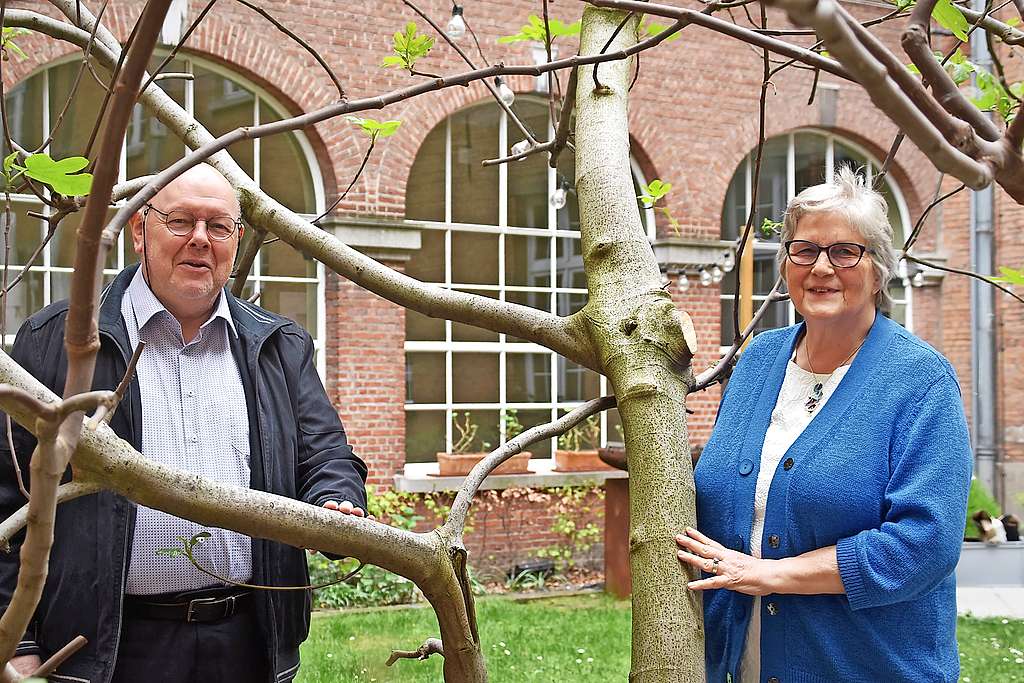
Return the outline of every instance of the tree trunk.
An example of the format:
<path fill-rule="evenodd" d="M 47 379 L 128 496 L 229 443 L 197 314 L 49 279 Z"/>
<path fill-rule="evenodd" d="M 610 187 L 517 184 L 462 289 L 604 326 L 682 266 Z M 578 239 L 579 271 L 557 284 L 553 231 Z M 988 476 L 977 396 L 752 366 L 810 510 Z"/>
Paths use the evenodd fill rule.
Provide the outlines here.
<path fill-rule="evenodd" d="M 704 681 L 703 628 L 700 597 L 686 589 L 687 574 L 677 561 L 674 537 L 687 525 L 695 525 L 695 492 L 687 437 L 685 399 L 693 380 L 689 362 L 696 344 L 689 316 L 678 310 L 662 287 L 662 277 L 639 216 L 630 170 L 627 101 L 633 61 L 627 60 L 600 64 L 596 88 L 592 67 L 580 68 L 576 97 L 576 166 L 583 252 L 590 298 L 584 311 L 588 332 L 599 354 L 602 369 L 613 385 L 622 419 L 630 472 L 631 511 L 630 553 L 633 582 L 632 682 Z M 583 15 L 581 54 L 599 53 L 627 14 L 588 7 Z M 636 41 L 638 17 L 629 18 L 607 51 L 621 50 Z"/>

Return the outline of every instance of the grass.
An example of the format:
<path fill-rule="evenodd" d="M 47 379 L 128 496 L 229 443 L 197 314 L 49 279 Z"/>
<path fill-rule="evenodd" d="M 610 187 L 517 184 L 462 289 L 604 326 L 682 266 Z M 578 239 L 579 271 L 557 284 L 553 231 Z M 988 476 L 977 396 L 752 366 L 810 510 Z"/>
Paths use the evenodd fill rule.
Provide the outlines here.
<path fill-rule="evenodd" d="M 491 680 L 509 683 L 544 681 L 626 681 L 630 660 L 630 605 L 599 594 L 526 601 L 486 598 L 477 602 L 480 625 Z M 437 683 L 441 680 L 441 660 L 437 655 L 426 661 L 400 660 L 391 668 L 384 665 L 392 648 L 414 650 L 428 637 L 436 636 L 436 622 L 430 609 L 393 609 L 363 612 L 315 614 L 311 634 L 302 651 L 303 666 L 296 683 L 380 682 Z M 960 618 L 958 630 L 962 665 L 961 680 L 965 683 L 1024 683 L 1024 620 Z"/>

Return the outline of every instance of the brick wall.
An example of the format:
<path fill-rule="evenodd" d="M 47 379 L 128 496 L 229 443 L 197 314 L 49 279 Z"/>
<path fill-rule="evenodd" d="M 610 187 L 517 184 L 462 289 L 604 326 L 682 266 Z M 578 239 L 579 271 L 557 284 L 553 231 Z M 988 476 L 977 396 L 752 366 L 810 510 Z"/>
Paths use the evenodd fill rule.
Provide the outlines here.
<path fill-rule="evenodd" d="M 689 27 L 681 40 L 644 55 L 631 99 L 630 132 L 646 176 L 663 178 L 677 186 L 667 203 L 688 237 L 717 238 L 726 187 L 735 170 L 756 143 L 761 60 L 756 50 L 704 29 Z M 404 311 L 334 275 L 327 282 L 328 332 L 326 342 L 328 389 L 360 454 L 370 463 L 372 483 L 385 484 L 404 461 Z M 390 35 L 414 16 L 397 0 L 374 4 L 372 18 L 363 7 L 325 0 L 272 0 L 261 4 L 318 48 L 335 69 L 350 99 L 376 95 L 418 82 L 406 73 L 379 68 L 381 58 L 390 51 Z M 259 84 L 294 113 L 316 109 L 338 98 L 332 82 L 306 53 L 239 5 L 219 3 L 185 50 L 222 64 Z M 430 130 L 454 111 L 487 97 L 482 84 L 447 89 L 387 107 L 373 117 L 402 119 L 400 133 L 379 142 L 368 166 L 337 213 L 348 215 L 401 218 L 405 211 L 405 184 L 418 148 Z M 940 286 L 914 290 L 914 328 L 949 357 L 958 370 L 970 410 L 970 313 L 967 280 L 950 275 Z M 1017 400 L 1021 388 L 1021 307 L 999 298 L 1001 420 L 1008 457 L 1024 462 L 1024 402 Z M 767 99 L 766 134 L 772 136 L 803 127 L 824 127 L 830 118 L 819 90 L 815 106 L 806 106 L 814 76 L 809 71 L 789 69 L 775 77 Z M 838 86 L 832 131 L 858 143 L 882 159 L 897 130 L 855 86 L 823 73 L 819 83 Z M 306 130 L 320 163 L 329 201 L 350 182 L 367 144 L 350 123 L 334 119 Z M 537 7 L 531 0 L 469 4 L 466 14 L 491 62 L 528 63 L 533 61 L 525 44 L 499 45 L 496 38 L 514 32 Z M 968 265 L 967 195 L 963 192 L 934 214 L 919 249 L 948 255 L 952 266 Z M 905 142 L 890 173 L 901 188 L 913 223 L 934 195 L 941 179 L 931 164 L 911 143 Z M 692 315 L 701 342 L 694 366 L 699 372 L 715 358 L 719 341 L 718 290 L 692 285 L 685 293 L 672 286 L 673 298 Z M 1021 209 L 1001 194 L 998 198 L 999 264 L 1024 267 L 1020 236 L 1023 221 Z M 38 37 L 20 39 L 30 58 L 5 62 L 4 81 L 8 87 L 36 69 L 70 52 L 72 48 Z M 707 440 L 720 393 L 714 388 L 689 400 L 691 435 L 696 444 Z M 440 42 L 420 67 L 427 72 L 454 73 L 465 68 L 449 48 Z M 125 37 L 141 3 L 114 0 L 106 16 L 117 36 Z M 449 0 L 425 0 L 419 6 L 443 25 L 451 8 Z M 556 5 L 552 15 L 571 21 L 578 16 L 580 5 Z M 879 15 L 878 7 L 851 3 L 850 10 L 863 19 Z M 898 50 L 899 26 L 882 29 L 879 37 Z M 509 84 L 519 92 L 533 90 L 533 77 L 514 77 Z M 1011 80 L 1024 78 L 1021 59 L 1006 60 Z M 53 13 L 43 2 L 19 2 L 10 4 Z M 574 42 L 560 39 L 560 55 L 573 53 Z M 206 3 L 196 0 L 190 4 L 193 18 Z M 786 26 L 781 15 L 772 11 L 770 23 Z M 944 192 L 958 184 L 948 178 L 940 182 Z M 522 541 L 509 538 L 508 549 Z"/>

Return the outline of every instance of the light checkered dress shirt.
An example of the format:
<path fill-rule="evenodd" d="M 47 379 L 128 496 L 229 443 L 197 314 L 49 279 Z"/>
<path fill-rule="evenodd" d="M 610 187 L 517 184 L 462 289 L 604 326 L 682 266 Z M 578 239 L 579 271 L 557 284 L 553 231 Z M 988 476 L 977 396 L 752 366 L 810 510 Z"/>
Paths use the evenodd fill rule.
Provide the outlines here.
<path fill-rule="evenodd" d="M 136 368 L 142 403 L 142 454 L 155 462 L 197 473 L 220 483 L 244 487 L 250 486 L 249 428 L 244 391 L 239 371 L 230 349 L 228 334 L 236 334 L 225 296 L 222 292 L 214 311 L 191 342 L 184 343 L 180 325 L 154 295 L 138 269 L 123 298 L 121 311 L 133 349 L 140 339 L 147 343 Z M 201 565 L 219 575 L 241 582 L 250 581 L 252 570 L 251 538 L 230 531 L 206 527 L 139 505 L 125 592 L 140 595 L 193 590 L 221 583 L 196 569 L 185 559 L 157 555 L 159 548 L 180 547 L 178 536 L 189 538 L 205 530 L 214 536 L 197 546 L 194 556 Z"/>

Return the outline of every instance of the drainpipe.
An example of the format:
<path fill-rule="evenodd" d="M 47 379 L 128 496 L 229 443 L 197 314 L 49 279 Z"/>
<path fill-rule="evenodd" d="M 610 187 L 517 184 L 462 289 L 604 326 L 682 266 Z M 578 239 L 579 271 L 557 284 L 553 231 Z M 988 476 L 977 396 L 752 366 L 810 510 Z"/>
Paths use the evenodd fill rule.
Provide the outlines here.
<path fill-rule="evenodd" d="M 972 339 L 972 414 L 975 461 L 975 475 L 987 488 L 1001 498 L 996 479 L 998 450 L 996 409 L 997 379 L 995 321 L 995 288 L 974 278 L 970 280 Z M 970 213 L 971 261 L 977 273 L 990 274 L 994 273 L 994 192 L 991 186 L 971 194 Z M 983 31 L 975 31 L 971 37 L 971 58 L 974 63 L 991 72 L 992 62 Z M 986 0 L 972 0 L 975 10 L 985 12 Z"/>

